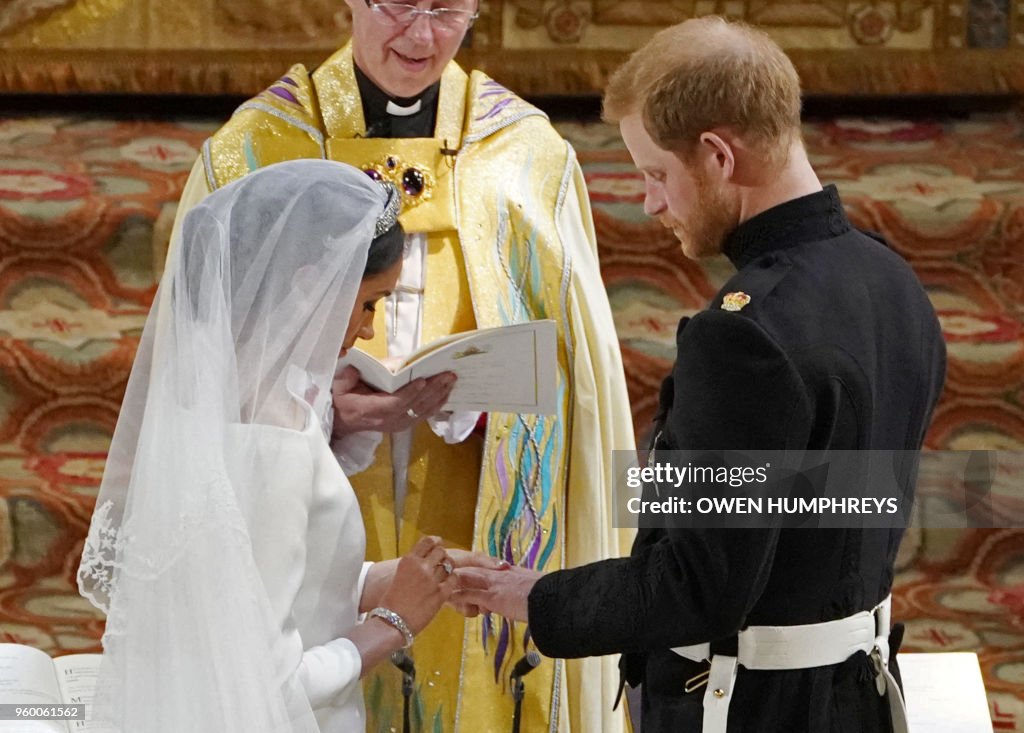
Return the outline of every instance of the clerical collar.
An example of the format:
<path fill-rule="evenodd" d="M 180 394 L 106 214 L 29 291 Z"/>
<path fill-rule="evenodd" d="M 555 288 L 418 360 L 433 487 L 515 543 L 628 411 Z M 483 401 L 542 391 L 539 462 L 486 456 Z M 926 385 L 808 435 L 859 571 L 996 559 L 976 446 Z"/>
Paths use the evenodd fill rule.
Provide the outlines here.
<path fill-rule="evenodd" d="M 392 97 L 382 90 L 356 65 L 354 65 L 355 75 L 363 106 L 367 137 L 433 137 L 440 83 L 433 84 L 417 96 L 409 98 Z"/>
<path fill-rule="evenodd" d="M 761 255 L 771 251 L 785 249 L 810 242 L 824 240 L 844 233 L 853 227 L 847 218 L 835 186 L 827 185 L 823 190 L 785 202 L 763 212 L 740 224 L 725 240 L 723 252 L 732 262 L 737 269 L 741 269 Z"/>

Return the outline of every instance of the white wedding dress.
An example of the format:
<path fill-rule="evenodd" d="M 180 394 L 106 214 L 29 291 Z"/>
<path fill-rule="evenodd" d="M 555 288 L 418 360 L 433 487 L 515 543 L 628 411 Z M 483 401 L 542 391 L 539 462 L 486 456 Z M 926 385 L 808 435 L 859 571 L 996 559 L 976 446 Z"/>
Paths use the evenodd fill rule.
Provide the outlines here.
<path fill-rule="evenodd" d="M 247 476 L 260 475 L 265 487 L 273 487 L 267 496 L 255 498 L 255 506 L 242 507 L 252 540 L 254 560 L 269 597 L 280 636 L 274 646 L 274 656 L 281 674 L 297 675 L 312 708 L 322 733 L 352 733 L 365 731 L 365 714 L 360 680 L 361 660 L 356 646 L 344 636 L 358 623 L 360 597 L 369 563 L 365 563 L 365 533 L 356 496 L 329 447 L 313 408 L 307 407 L 307 426 L 301 431 L 265 425 L 233 425 L 247 458 L 233 462 L 228 454 L 228 469 L 235 485 L 252 485 Z"/>
<path fill-rule="evenodd" d="M 365 730 L 360 654 L 346 636 L 359 622 L 359 603 L 366 574 L 365 533 L 355 495 L 329 447 L 332 376 L 357 297 L 377 224 L 395 220 L 398 196 L 353 167 L 327 161 L 305 160 L 269 165 L 215 191 L 190 211 L 175 242 L 142 336 L 116 428 L 78 574 L 80 592 L 107 615 L 93 716 L 126 733 L 360 733 Z"/>

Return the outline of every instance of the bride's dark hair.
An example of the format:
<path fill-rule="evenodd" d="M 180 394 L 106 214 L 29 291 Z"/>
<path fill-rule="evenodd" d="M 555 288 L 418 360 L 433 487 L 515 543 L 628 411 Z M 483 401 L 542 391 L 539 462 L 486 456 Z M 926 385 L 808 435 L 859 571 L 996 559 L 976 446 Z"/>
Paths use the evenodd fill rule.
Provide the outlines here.
<path fill-rule="evenodd" d="M 396 222 L 392 227 L 382 234 L 374 238 L 369 247 L 363 277 L 369 277 L 385 271 L 397 262 L 402 257 L 404 246 L 404 231 L 400 224 Z"/>

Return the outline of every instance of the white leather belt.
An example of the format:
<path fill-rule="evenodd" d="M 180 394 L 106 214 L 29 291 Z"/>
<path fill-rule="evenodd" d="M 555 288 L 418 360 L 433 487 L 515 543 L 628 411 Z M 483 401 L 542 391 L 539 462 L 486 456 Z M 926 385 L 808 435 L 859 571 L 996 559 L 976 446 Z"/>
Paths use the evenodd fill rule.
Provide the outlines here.
<path fill-rule="evenodd" d="M 900 689 L 888 669 L 889 651 L 888 640 L 891 612 L 891 595 L 872 610 L 859 612 L 846 618 L 814 624 L 787 626 L 752 626 L 738 632 L 738 652 L 736 657 L 720 654 L 712 655 L 708 643 L 672 648 L 676 654 L 696 662 L 711 660 L 710 670 L 687 681 L 685 692 L 691 692 L 706 683 L 702 733 L 726 733 L 728 713 L 739 665 L 752 670 L 789 670 L 827 666 L 841 663 L 860 650 L 870 655 L 876 669 L 876 686 L 880 695 L 888 698 L 894 733 L 907 733 L 906 710 Z"/>

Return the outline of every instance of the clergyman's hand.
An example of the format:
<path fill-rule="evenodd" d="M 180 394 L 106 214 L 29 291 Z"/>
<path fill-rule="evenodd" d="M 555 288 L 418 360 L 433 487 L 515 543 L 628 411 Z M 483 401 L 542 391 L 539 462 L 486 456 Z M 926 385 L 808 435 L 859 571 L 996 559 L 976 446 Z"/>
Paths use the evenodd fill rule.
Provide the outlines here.
<path fill-rule="evenodd" d="M 332 395 L 335 413 L 332 434 L 337 439 L 354 432 L 369 431 L 388 433 L 406 430 L 420 420 L 437 414 L 448 399 L 456 380 L 454 373 L 447 372 L 428 378 L 417 379 L 392 394 L 375 391 L 361 381 L 359 371 L 349 365 L 336 378 L 332 386 Z"/>
<path fill-rule="evenodd" d="M 545 573 L 514 566 L 504 570 L 497 570 L 475 567 L 458 568 L 455 572 L 458 582 L 458 588 L 449 599 L 449 603 L 456 607 L 476 608 L 481 611 L 495 613 L 512 620 L 528 621 L 528 596 L 534 585 Z"/>

